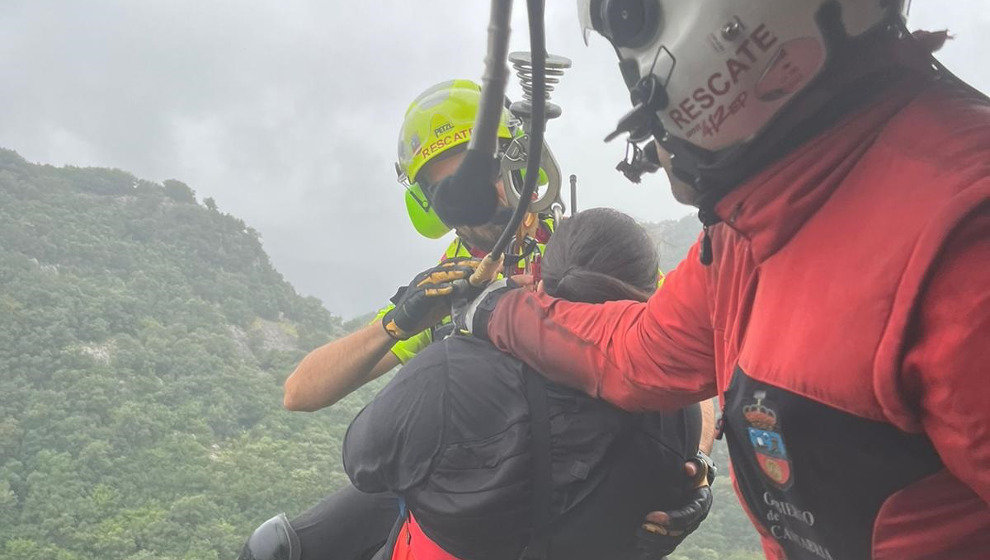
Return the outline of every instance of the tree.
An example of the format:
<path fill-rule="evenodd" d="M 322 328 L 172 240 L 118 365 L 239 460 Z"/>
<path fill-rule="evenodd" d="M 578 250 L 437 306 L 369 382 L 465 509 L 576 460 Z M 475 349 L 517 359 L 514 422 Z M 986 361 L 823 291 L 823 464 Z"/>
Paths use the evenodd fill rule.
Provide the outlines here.
<path fill-rule="evenodd" d="M 182 182 L 177 180 L 170 179 L 165 181 L 161 184 L 164 188 L 164 194 L 168 197 L 177 202 L 195 203 L 195 193 L 189 186 Z"/>

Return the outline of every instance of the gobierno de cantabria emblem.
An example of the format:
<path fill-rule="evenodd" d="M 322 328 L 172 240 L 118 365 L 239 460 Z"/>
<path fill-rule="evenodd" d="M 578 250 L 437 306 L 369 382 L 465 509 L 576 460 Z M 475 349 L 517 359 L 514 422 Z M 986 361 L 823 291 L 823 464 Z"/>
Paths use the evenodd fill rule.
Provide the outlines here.
<path fill-rule="evenodd" d="M 779 431 L 777 413 L 765 403 L 766 391 L 757 391 L 753 394 L 755 402 L 743 407 L 743 415 L 749 425 L 748 430 L 750 442 L 754 449 L 757 461 L 761 469 L 770 482 L 781 489 L 786 489 L 791 485 L 792 479 L 791 463 L 788 457 L 783 437 Z"/>

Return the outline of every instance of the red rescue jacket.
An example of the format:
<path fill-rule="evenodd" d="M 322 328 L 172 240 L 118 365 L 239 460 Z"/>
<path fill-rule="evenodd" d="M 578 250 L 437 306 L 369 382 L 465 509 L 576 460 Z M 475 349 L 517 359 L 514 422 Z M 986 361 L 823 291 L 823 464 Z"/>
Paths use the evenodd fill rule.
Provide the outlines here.
<path fill-rule="evenodd" d="M 724 222 L 710 228 L 715 262 L 701 266 L 696 245 L 649 303 L 574 304 L 520 290 L 503 297 L 492 314 L 488 335 L 494 343 L 554 379 L 633 410 L 673 408 L 719 394 L 738 494 L 761 534 L 768 558 L 878 559 L 987 558 L 990 554 L 990 122 L 990 106 L 971 95 L 938 83 L 926 85 L 897 84 L 884 99 L 856 112 L 759 173 L 724 198 L 715 209 Z"/>
<path fill-rule="evenodd" d="M 410 512 L 408 517 L 401 527 L 392 552 L 391 560 L 459 560 L 457 557 L 447 552 L 439 546 L 424 533 Z"/>

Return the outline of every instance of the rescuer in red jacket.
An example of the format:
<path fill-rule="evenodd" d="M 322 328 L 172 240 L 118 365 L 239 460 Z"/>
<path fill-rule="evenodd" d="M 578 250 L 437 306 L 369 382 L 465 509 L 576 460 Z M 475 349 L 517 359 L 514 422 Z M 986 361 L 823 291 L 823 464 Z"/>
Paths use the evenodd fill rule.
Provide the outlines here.
<path fill-rule="evenodd" d="M 767 557 L 799 559 L 990 558 L 990 105 L 985 97 L 950 74 L 932 58 L 926 41 L 905 31 L 902 2 L 882 0 L 661 2 L 654 0 L 580 0 L 581 19 L 614 46 L 635 106 L 615 132 L 629 132 L 631 141 L 653 138 L 678 199 L 697 206 L 705 229 L 697 244 L 649 302 L 574 303 L 496 285 L 454 312 L 459 327 L 489 340 L 551 378 L 631 410 L 669 409 L 719 395 L 738 495 L 760 533 Z M 626 170 L 650 167 L 635 160 L 625 162 Z"/>

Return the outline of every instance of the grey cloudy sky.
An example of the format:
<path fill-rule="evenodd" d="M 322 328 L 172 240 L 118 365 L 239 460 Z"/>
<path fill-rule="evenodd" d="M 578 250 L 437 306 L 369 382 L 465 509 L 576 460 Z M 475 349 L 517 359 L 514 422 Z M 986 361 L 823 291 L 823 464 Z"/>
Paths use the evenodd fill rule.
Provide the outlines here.
<path fill-rule="evenodd" d="M 480 0 L 333 2 L 314 0 L 190 0 L 150 1 L 4 0 L 0 6 L 0 145 L 40 163 L 118 167 L 150 180 L 179 179 L 260 231 L 275 265 L 303 294 L 320 296 L 330 310 L 345 317 L 373 309 L 416 272 L 436 260 L 447 242 L 419 238 L 408 222 L 392 165 L 398 127 L 408 102 L 426 86 L 453 77 L 480 78 L 488 3 Z M 674 202 L 661 174 L 632 186 L 612 170 L 623 149 L 622 143 L 602 144 L 601 139 L 628 105 L 613 53 L 602 40 L 583 47 L 572 1 L 547 3 L 548 49 L 575 61 L 553 99 L 564 108 L 564 116 L 550 125 L 547 136 L 565 174 L 576 173 L 580 179 L 580 207 L 612 205 L 645 221 L 681 217 L 691 210 Z M 949 29 L 957 36 L 939 55 L 949 67 L 983 91 L 990 91 L 990 36 L 990 0 L 913 0 L 911 28 Z M 522 1 L 515 8 L 513 49 L 527 50 Z M 510 85 L 510 96 L 519 97 L 518 84 Z"/>

